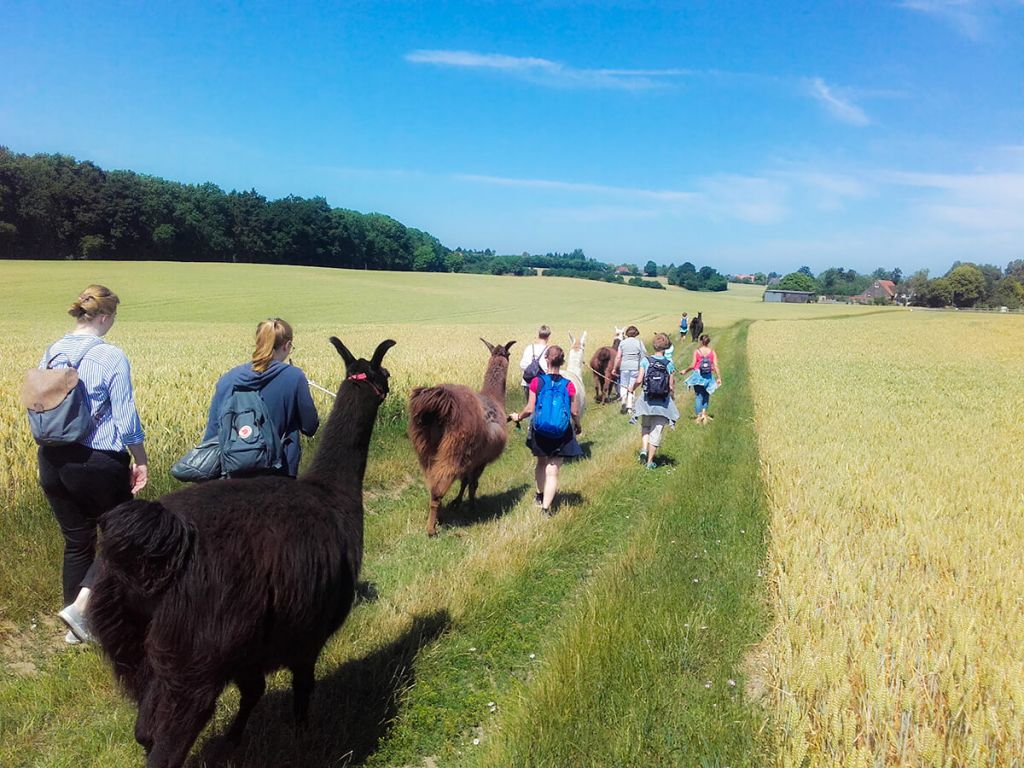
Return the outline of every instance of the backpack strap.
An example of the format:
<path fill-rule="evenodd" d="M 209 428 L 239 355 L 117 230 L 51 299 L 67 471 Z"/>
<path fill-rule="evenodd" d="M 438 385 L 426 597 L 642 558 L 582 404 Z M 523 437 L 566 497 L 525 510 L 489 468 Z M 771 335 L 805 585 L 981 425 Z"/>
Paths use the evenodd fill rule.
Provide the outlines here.
<path fill-rule="evenodd" d="M 55 360 L 62 355 L 68 358 L 69 367 L 77 370 L 88 353 L 98 345 L 106 343 L 99 337 L 93 337 L 90 341 L 86 343 L 78 355 L 74 358 L 69 354 L 65 352 L 59 352 L 54 355 L 49 357 L 46 364 L 46 368 L 49 369 Z M 54 344 L 47 349 L 47 355 L 49 356 Z"/>
<path fill-rule="evenodd" d="M 533 359 L 534 362 L 540 361 L 539 360 L 546 352 L 549 347 L 545 346 L 539 355 L 533 355 L 532 359 Z"/>

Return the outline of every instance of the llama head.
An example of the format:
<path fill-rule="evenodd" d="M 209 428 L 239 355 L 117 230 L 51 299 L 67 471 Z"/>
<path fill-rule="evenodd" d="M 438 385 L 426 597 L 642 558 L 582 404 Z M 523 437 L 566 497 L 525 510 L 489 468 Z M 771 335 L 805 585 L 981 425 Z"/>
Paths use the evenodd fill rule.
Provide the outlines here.
<path fill-rule="evenodd" d="M 390 374 L 388 370 L 381 365 L 384 356 L 389 349 L 396 344 L 396 341 L 388 339 L 383 341 L 379 344 L 370 360 L 356 359 L 340 340 L 336 337 L 332 336 L 330 340 L 344 361 L 346 370 L 346 379 L 365 381 L 371 385 L 382 399 L 389 391 L 388 381 Z"/>
<path fill-rule="evenodd" d="M 482 338 L 480 340 L 485 344 L 491 353 L 492 357 L 497 356 L 504 358 L 507 362 L 509 358 L 509 351 L 516 342 L 514 340 L 508 342 L 504 345 L 494 345 Z"/>
<path fill-rule="evenodd" d="M 621 328 L 616 326 L 615 329 L 615 340 L 622 341 L 625 337 L 625 328 Z"/>

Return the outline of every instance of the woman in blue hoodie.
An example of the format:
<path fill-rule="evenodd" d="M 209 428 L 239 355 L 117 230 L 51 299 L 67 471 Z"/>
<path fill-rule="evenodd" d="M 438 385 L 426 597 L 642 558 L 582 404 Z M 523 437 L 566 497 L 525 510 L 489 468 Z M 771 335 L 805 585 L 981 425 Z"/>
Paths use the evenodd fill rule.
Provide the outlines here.
<path fill-rule="evenodd" d="M 314 435 L 319 426 L 319 417 L 311 396 L 307 380 L 302 370 L 286 362 L 293 349 L 293 331 L 291 325 L 279 318 L 271 318 L 258 323 L 256 335 L 256 345 L 251 362 L 234 367 L 218 380 L 210 407 L 204 441 L 217 437 L 221 407 L 236 387 L 256 389 L 264 401 L 267 411 L 280 439 L 284 457 L 284 473 L 292 477 L 297 476 L 301 454 L 299 433 L 309 436 Z"/>

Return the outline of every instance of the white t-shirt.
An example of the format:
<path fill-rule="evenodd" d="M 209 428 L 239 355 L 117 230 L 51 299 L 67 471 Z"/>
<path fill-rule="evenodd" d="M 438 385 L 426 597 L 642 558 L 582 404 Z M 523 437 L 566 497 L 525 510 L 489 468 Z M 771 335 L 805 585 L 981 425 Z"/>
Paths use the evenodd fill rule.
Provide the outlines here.
<path fill-rule="evenodd" d="M 546 373 L 548 369 L 548 362 L 543 352 L 551 345 L 540 342 L 536 342 L 525 347 L 523 353 L 520 363 L 520 369 L 524 372 L 536 356 L 543 371 Z M 522 378 L 522 385 L 527 386 L 526 378 Z"/>

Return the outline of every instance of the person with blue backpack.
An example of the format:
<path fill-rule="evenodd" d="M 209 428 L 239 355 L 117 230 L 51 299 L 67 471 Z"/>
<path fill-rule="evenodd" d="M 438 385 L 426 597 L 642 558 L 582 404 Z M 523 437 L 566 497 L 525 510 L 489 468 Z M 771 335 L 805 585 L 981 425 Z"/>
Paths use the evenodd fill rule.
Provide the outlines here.
<path fill-rule="evenodd" d="M 91 640 L 85 614 L 94 577 L 99 516 L 142 490 L 148 482 L 148 460 L 144 444 L 144 432 L 135 403 L 129 362 L 123 350 L 102 340 L 114 324 L 120 299 L 107 286 L 91 285 L 80 293 L 67 312 L 75 319 L 75 328 L 47 348 L 37 368 L 27 372 L 22 394 L 32 433 L 38 445 L 39 482 L 64 538 L 62 578 L 64 608 L 57 614 L 69 628 L 64 640 L 71 645 Z"/>
<path fill-rule="evenodd" d="M 509 419 L 519 424 L 525 417 L 532 417 L 526 444 L 537 459 L 535 470 L 536 493 L 535 502 L 545 515 L 550 516 L 553 499 L 557 491 L 559 470 L 564 460 L 583 456 L 583 451 L 576 438 L 582 432 L 575 386 L 570 380 L 561 376 L 560 367 L 565 363 L 564 352 L 560 346 L 552 345 L 546 352 L 547 372 L 534 378 L 530 383 L 528 401 L 522 411 L 510 414 Z"/>
<path fill-rule="evenodd" d="M 638 458 L 650 469 L 656 468 L 655 455 L 662 441 L 664 427 L 679 420 L 680 415 L 674 400 L 674 376 L 675 368 L 669 352 L 672 343 L 666 333 L 657 333 L 653 340 L 654 354 L 642 358 L 637 380 L 632 386 L 633 390 L 642 388 L 642 395 L 636 399 L 635 410 L 641 421 L 641 447 Z"/>
<path fill-rule="evenodd" d="M 695 402 L 694 406 L 696 423 L 707 424 L 711 418 L 707 412 L 709 406 L 711 394 L 722 385 L 722 381 L 716 353 L 710 347 L 711 339 L 709 335 L 703 333 L 700 337 L 700 346 L 695 350 L 691 366 L 683 371 L 683 375 L 689 373 L 688 378 L 683 382 L 689 387 L 693 387 L 695 394 Z"/>
<path fill-rule="evenodd" d="M 232 368 L 218 380 L 210 406 L 203 441 L 218 440 L 220 448 L 221 474 L 232 477 L 243 477 L 267 474 L 297 476 L 301 456 L 300 435 L 313 436 L 319 427 L 319 418 L 304 371 L 287 362 L 294 349 L 292 326 L 280 318 L 271 318 L 258 323 L 252 361 Z"/>

